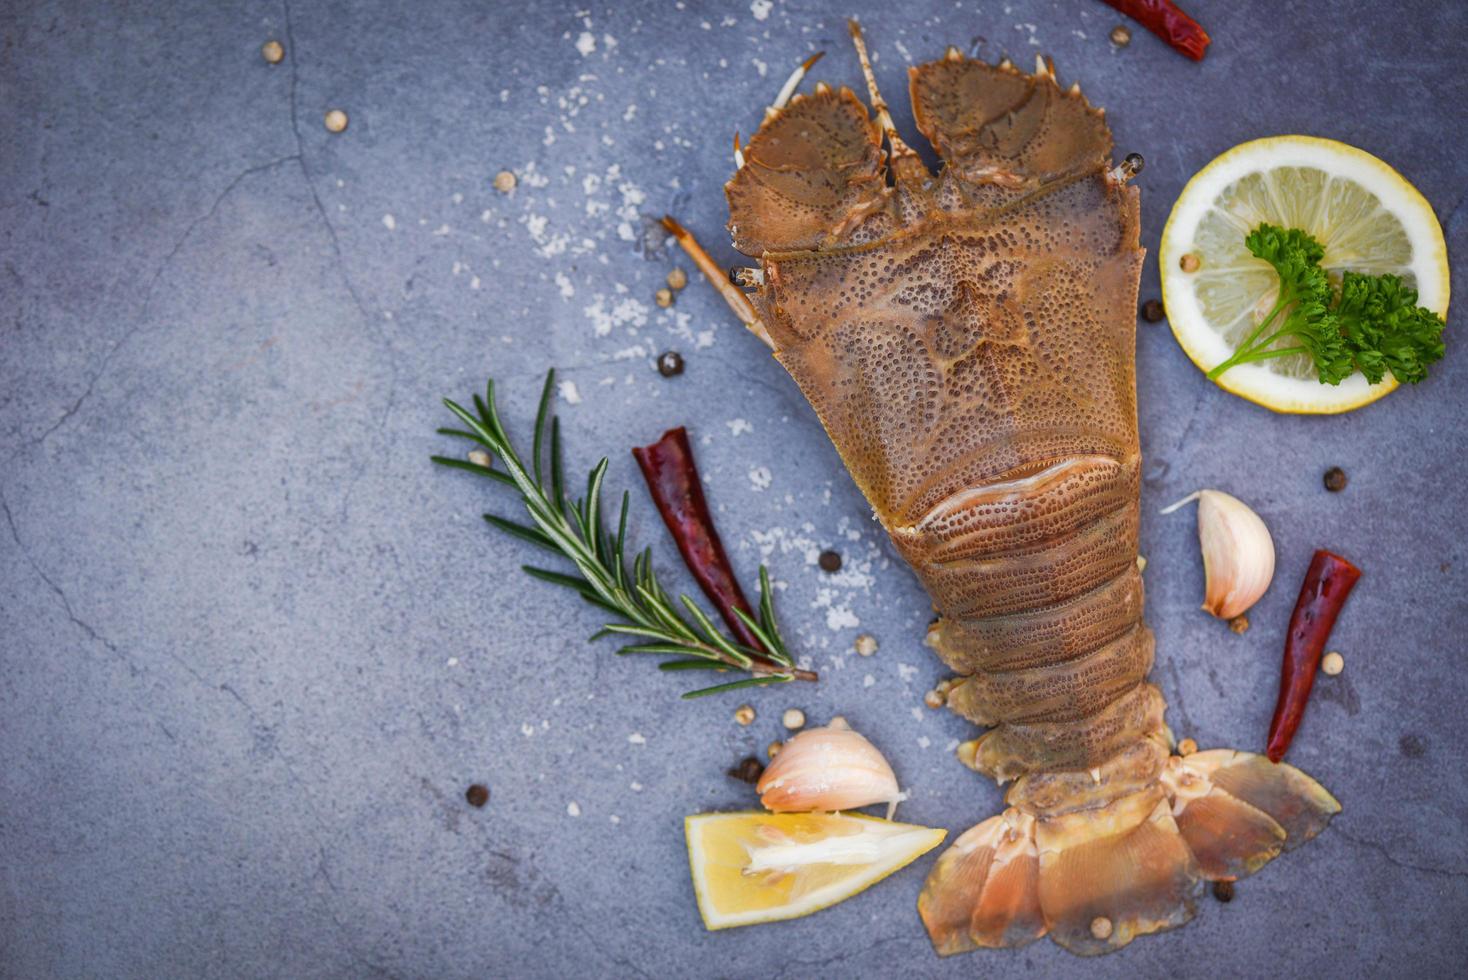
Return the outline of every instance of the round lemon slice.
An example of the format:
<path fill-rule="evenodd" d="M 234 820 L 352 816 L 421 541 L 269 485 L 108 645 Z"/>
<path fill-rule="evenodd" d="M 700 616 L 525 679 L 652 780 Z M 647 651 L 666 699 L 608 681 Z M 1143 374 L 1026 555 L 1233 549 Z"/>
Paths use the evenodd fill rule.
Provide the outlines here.
<path fill-rule="evenodd" d="M 1449 272 L 1443 231 L 1428 202 L 1397 171 L 1367 152 L 1337 141 L 1290 134 L 1242 143 L 1217 157 L 1190 180 L 1175 204 L 1161 238 L 1160 263 L 1164 305 L 1175 337 L 1193 362 L 1205 373 L 1227 359 L 1272 307 L 1279 281 L 1270 265 L 1250 255 L 1244 244 L 1245 236 L 1261 223 L 1306 231 L 1324 246 L 1322 265 L 1337 283 L 1342 271 L 1397 274 L 1418 291 L 1418 304 L 1446 318 L 1449 298 Z M 1300 354 L 1234 366 L 1215 379 L 1219 387 L 1278 412 L 1328 414 L 1348 411 L 1376 400 L 1397 387 L 1390 375 L 1374 386 L 1357 372 L 1338 385 L 1320 384 L 1310 357 Z"/>
<path fill-rule="evenodd" d="M 852 897 L 936 847 L 946 837 L 946 831 L 851 814 L 738 812 L 701 814 L 685 818 L 685 828 L 695 893 L 705 926 L 711 930 L 801 917 Z"/>

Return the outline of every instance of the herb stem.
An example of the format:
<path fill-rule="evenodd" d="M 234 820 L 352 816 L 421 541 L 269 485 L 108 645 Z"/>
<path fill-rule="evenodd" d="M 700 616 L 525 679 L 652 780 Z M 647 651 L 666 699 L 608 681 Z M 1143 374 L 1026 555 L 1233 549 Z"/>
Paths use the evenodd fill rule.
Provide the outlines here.
<path fill-rule="evenodd" d="M 1274 342 L 1281 336 L 1283 332 L 1278 332 L 1263 342 L 1256 344 L 1257 339 L 1292 299 L 1282 287 L 1278 298 L 1268 314 L 1239 346 L 1232 356 L 1209 371 L 1205 376 L 1210 380 L 1215 380 L 1229 369 L 1241 363 L 1247 363 L 1254 359 L 1250 355 Z"/>

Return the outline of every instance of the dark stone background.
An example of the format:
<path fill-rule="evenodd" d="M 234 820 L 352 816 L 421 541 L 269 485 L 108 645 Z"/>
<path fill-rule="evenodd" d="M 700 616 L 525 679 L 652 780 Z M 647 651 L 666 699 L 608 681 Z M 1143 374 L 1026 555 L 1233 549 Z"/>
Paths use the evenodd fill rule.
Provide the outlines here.
<path fill-rule="evenodd" d="M 859 83 L 842 18 L 861 15 L 903 126 L 903 67 L 955 44 L 989 58 L 1046 52 L 1108 112 L 1120 150 L 1144 152 L 1144 244 L 1152 248 L 1184 179 L 1229 145 L 1261 135 L 1302 131 L 1354 142 L 1397 166 L 1437 208 L 1458 261 L 1467 253 L 1463 4 L 1191 2 L 1216 41 L 1205 63 L 1192 65 L 1140 30 L 1124 51 L 1106 41 L 1119 16 L 1097 2 L 778 3 L 763 21 L 745 4 L 297 3 L 10 3 L 0 21 L 0 972 L 9 977 L 740 975 L 1442 975 L 1462 971 L 1468 910 L 1463 654 L 1466 364 L 1455 339 L 1427 382 L 1341 419 L 1280 418 L 1215 389 L 1190 365 L 1164 325 L 1138 324 L 1149 606 L 1173 728 L 1207 746 L 1259 747 L 1274 698 L 1281 634 L 1311 549 L 1328 545 L 1359 561 L 1366 575 L 1334 635 L 1347 672 L 1323 683 L 1290 757 L 1337 793 L 1346 810 L 1323 837 L 1241 884 L 1231 906 L 1207 900 L 1193 925 L 1084 965 L 1051 945 L 938 961 L 913 911 L 929 858 L 848 903 L 801 922 L 709 935 L 699 925 L 685 863 L 682 816 L 754 801 L 724 768 L 781 735 L 779 712 L 797 704 L 815 721 L 842 712 L 886 750 L 912 796 L 901 817 L 958 831 L 997 810 L 999 795 L 945 750 L 971 728 L 919 700 L 941 673 L 920 640 L 928 611 L 790 380 L 696 276 L 668 313 L 652 297 L 678 256 L 647 231 L 647 218 L 673 210 L 732 262 L 721 228 L 733 130 L 750 134 L 789 68 L 815 48 L 829 52 L 816 77 Z M 522 434 L 544 370 L 554 363 L 580 394 L 559 408 L 577 472 L 608 452 L 613 487 L 638 486 L 625 450 L 680 422 L 691 428 L 730 549 L 747 582 L 766 549 L 784 623 L 823 681 L 757 693 L 753 727 L 732 724 L 738 696 L 680 703 L 671 679 L 584 642 L 598 618 L 514 569 L 529 554 L 477 520 L 500 489 L 429 466 L 444 394 L 465 398 L 492 373 Z M 1203 582 L 1190 516 L 1155 517 L 1157 507 L 1203 485 L 1234 491 L 1258 507 L 1278 542 L 1277 580 L 1239 638 L 1197 610 Z M 640 489 L 632 524 L 672 581 L 687 583 Z M 663 381 L 650 360 L 668 346 L 687 356 L 687 375 Z M 842 577 L 824 577 L 807 552 L 830 545 L 847 555 Z M 1332 464 L 1350 473 L 1347 492 L 1327 496 L 1319 477 Z M 351 113 L 346 134 L 327 134 L 321 114 L 336 105 Z M 286 42 L 287 61 L 271 68 L 257 52 L 271 36 Z M 883 644 L 869 661 L 849 652 L 860 631 Z M 462 802 L 474 780 L 494 792 L 483 811 Z M 489 184 L 506 167 L 522 178 L 509 197 Z M 1141 293 L 1158 293 L 1150 260 Z"/>

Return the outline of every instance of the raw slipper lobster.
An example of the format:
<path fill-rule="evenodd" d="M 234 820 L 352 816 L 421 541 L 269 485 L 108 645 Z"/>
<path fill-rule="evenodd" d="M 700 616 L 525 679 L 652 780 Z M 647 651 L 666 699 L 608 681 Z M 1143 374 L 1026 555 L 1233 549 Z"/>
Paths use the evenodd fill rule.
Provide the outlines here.
<path fill-rule="evenodd" d="M 938 953 L 1020 945 L 1047 935 L 1074 954 L 1100 954 L 1191 919 L 1205 882 L 1238 879 L 1321 831 L 1340 806 L 1319 784 L 1293 767 L 1227 748 L 1175 756 L 1159 689 L 1146 681 L 1154 656 L 1153 635 L 1143 620 L 1143 584 L 1138 561 L 1140 458 L 1135 398 L 1135 313 L 1140 272 L 1138 156 L 1113 167 L 1106 117 L 1040 58 L 1032 74 L 967 58 L 951 47 L 943 59 L 908 70 L 916 124 L 943 161 L 936 177 L 896 132 L 854 21 L 850 26 L 876 118 L 851 90 L 818 85 L 813 94 L 789 98 L 810 63 L 798 70 L 752 140 L 736 150 L 737 173 L 726 185 L 734 247 L 759 263 L 728 278 L 675 220 L 665 222 L 678 241 L 797 382 L 892 540 L 927 588 L 938 616 L 929 641 L 960 679 L 949 695 L 949 708 L 990 730 L 958 750 L 964 764 L 1010 787 L 1005 811 L 970 828 L 937 860 L 920 895 L 919 912 Z"/>

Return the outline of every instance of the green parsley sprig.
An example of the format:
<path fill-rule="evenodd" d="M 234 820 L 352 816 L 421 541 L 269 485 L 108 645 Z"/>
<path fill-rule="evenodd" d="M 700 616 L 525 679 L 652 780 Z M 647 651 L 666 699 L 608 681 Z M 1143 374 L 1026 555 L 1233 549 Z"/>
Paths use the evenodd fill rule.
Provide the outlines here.
<path fill-rule="evenodd" d="M 555 385 L 553 370 L 547 374 L 536 416 L 531 464 L 527 466 L 513 446 L 499 417 L 491 379 L 483 397 L 474 395 L 474 413 L 445 398 L 444 404 L 467 426 L 467 430 L 440 428 L 438 433 L 469 440 L 499 459 L 504 471 L 469 460 L 434 455 L 431 460 L 446 467 L 468 471 L 516 489 L 533 526 L 492 514 L 482 515 L 491 526 L 570 560 L 573 574 L 527 565 L 521 567 L 530 576 L 572 590 L 587 602 L 617 619 L 592 635 L 591 640 L 618 634 L 645 641 L 622 646 L 617 653 L 665 655 L 673 657 L 658 664 L 662 671 L 743 671 L 750 677 L 686 692 L 684 699 L 795 680 L 817 680 L 816 672 L 797 668 L 776 624 L 769 575 L 761 565 L 758 621 L 739 610 L 735 612 L 766 648 L 762 652 L 738 643 L 723 634 L 692 598 L 680 594 L 681 612 L 660 583 L 652 567 L 650 547 L 634 557 L 629 570 L 625 555 L 629 494 L 624 492 L 615 534 L 603 522 L 600 503 L 608 461 L 605 457 L 589 473 L 585 497 L 569 500 L 564 484 L 559 427 L 549 409 Z"/>
<path fill-rule="evenodd" d="M 1417 292 L 1392 273 L 1375 276 L 1346 271 L 1336 292 L 1320 264 L 1325 249 L 1305 231 L 1261 224 L 1245 238 L 1250 253 L 1272 265 L 1280 279 L 1278 297 L 1270 311 L 1229 358 L 1209 371 L 1207 376 L 1214 380 L 1233 366 L 1297 354 L 1310 355 L 1321 382 L 1335 385 L 1359 370 L 1371 384 L 1379 383 L 1389 370 L 1398 382 L 1416 383 L 1426 377 L 1428 365 L 1443 357 L 1443 318 L 1417 304 Z"/>

